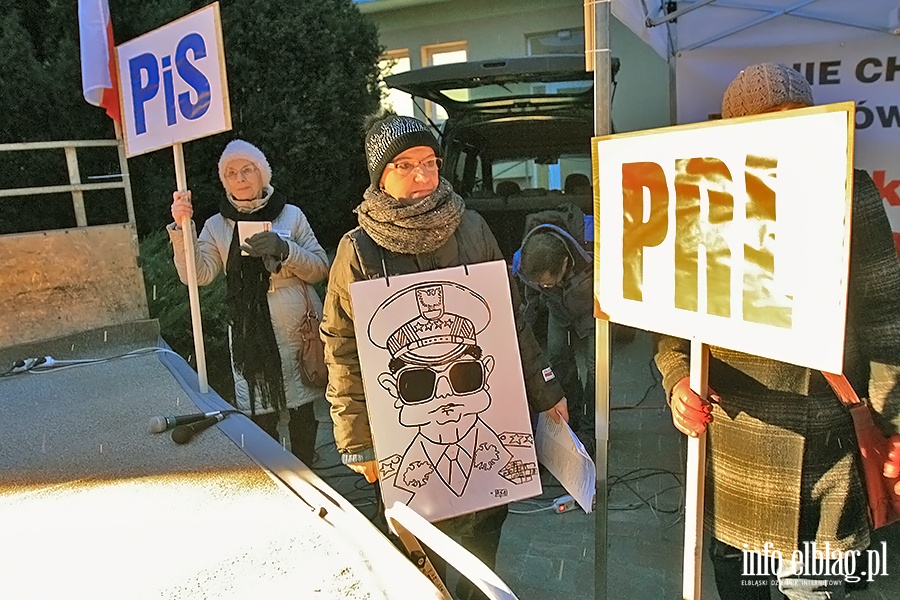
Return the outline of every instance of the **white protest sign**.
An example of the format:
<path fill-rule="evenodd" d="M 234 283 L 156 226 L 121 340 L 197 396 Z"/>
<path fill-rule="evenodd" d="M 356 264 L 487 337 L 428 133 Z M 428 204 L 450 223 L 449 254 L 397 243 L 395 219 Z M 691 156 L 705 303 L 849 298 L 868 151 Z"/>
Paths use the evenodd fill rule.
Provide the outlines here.
<path fill-rule="evenodd" d="M 218 2 L 118 46 L 116 50 L 125 144 L 127 156 L 131 157 L 181 142 L 185 142 L 231 129 L 230 112 Z"/>
<path fill-rule="evenodd" d="M 367 406 L 385 506 L 401 502 L 432 522 L 539 495 L 541 488 L 509 290 L 506 264 L 502 260 L 484 263 L 359 282 L 350 285 L 356 336 Z"/>
<path fill-rule="evenodd" d="M 853 103 L 843 103 L 751 117 L 694 124 L 598 138 L 594 142 L 595 173 L 599 173 L 598 232 L 595 250 L 595 294 L 601 311 L 615 322 L 826 371 L 841 372 L 848 277 Z"/>
<path fill-rule="evenodd" d="M 721 100 L 728 83 L 746 66 L 762 62 L 782 63 L 792 67 L 804 75 L 811 85 L 816 104 L 856 101 L 854 158 L 856 167 L 868 170 L 880 192 L 900 251 L 900 106 L 898 90 L 900 79 L 900 46 L 896 37 L 876 35 L 860 40 L 784 45 L 785 39 L 771 38 L 770 43 L 757 47 L 744 47 L 733 49 L 698 49 L 682 53 L 676 62 L 678 123 L 703 121 L 720 112 Z"/>

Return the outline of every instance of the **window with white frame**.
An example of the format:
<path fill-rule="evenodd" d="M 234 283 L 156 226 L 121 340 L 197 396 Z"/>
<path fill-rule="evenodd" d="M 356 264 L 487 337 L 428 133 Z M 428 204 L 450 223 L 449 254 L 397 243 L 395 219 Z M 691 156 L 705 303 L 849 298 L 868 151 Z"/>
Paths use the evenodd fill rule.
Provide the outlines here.
<path fill-rule="evenodd" d="M 463 41 L 422 46 L 422 66 L 429 66 L 463 62 L 467 62 L 467 43 Z M 443 108 L 430 102 L 426 102 L 426 111 L 431 119 L 436 123 L 440 123 L 447 119 L 447 115 Z"/>
<path fill-rule="evenodd" d="M 414 106 L 412 97 L 408 94 L 396 89 L 387 88 L 383 90 L 382 107 L 391 110 L 400 115 L 414 116 Z M 387 51 L 379 61 L 379 67 L 382 77 L 411 70 L 408 49 Z"/>

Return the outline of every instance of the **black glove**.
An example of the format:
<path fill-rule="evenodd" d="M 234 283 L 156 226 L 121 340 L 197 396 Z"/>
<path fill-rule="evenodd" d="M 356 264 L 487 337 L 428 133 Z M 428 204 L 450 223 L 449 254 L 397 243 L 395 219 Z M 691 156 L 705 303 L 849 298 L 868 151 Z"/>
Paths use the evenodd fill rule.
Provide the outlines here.
<path fill-rule="evenodd" d="M 277 234 L 269 231 L 254 234 L 242 244 L 241 248 L 251 256 L 256 257 L 270 256 L 275 257 L 280 260 L 284 260 L 289 253 L 289 244 Z"/>
<path fill-rule="evenodd" d="M 263 255 L 262 260 L 263 264 L 269 273 L 274 274 L 278 274 L 282 267 L 282 262 L 279 258 L 269 255 Z"/>

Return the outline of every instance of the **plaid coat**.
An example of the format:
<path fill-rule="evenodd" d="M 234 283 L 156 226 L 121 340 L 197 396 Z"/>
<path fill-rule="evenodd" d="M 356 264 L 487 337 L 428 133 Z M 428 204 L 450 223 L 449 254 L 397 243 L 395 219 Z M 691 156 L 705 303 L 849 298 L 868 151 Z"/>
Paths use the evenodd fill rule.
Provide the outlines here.
<path fill-rule="evenodd" d="M 819 371 L 711 346 L 708 383 L 723 400 L 713 407 L 713 421 L 708 428 L 705 527 L 715 538 L 734 547 L 760 551 L 768 541 L 786 557 L 805 541 L 830 542 L 832 549 L 863 550 L 870 544 L 865 495 L 856 466 L 856 439 L 850 417 Z M 900 264 L 878 190 L 866 172 L 855 172 L 844 372 L 861 397 L 867 397 L 885 434 L 900 434 Z M 657 335 L 655 358 L 668 398 L 675 383 L 689 374 L 689 341 Z"/>

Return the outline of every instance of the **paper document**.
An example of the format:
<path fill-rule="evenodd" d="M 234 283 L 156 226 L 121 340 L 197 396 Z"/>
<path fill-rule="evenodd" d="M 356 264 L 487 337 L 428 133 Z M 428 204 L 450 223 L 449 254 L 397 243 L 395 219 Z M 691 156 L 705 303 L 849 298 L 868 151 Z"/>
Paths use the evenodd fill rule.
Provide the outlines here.
<path fill-rule="evenodd" d="M 543 412 L 539 414 L 535 438 L 538 459 L 559 481 L 586 513 L 591 513 L 592 501 L 595 491 L 596 469 L 593 461 L 581 442 L 572 431 L 566 422 L 561 419 L 556 423 Z"/>
<path fill-rule="evenodd" d="M 237 224 L 239 240 L 240 245 L 245 245 L 248 238 L 260 232 L 270 231 L 272 227 L 271 221 L 238 221 Z M 249 254 L 242 249 L 241 254 L 242 256 L 246 256 Z"/>

